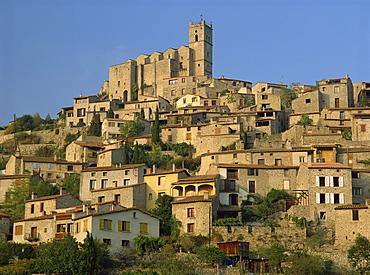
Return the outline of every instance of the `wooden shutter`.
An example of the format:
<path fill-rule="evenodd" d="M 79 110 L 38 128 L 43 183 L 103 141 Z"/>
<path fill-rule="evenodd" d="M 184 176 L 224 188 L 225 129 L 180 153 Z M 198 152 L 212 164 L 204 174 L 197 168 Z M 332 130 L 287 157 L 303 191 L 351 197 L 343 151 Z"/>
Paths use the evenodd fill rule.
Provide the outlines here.
<path fill-rule="evenodd" d="M 339 177 L 339 187 L 343 187 L 344 185 L 344 179 L 341 175 L 341 177 Z"/>
<path fill-rule="evenodd" d="M 129 232 L 130 232 L 130 221 L 126 221 L 126 231 Z"/>
<path fill-rule="evenodd" d="M 123 221 L 120 221 L 119 219 L 118 224 L 118 231 L 122 231 L 122 226 L 123 228 L 122 224 L 123 226 Z"/>
<path fill-rule="evenodd" d="M 320 177 L 318 176 L 316 176 L 316 186 L 319 186 L 320 184 Z"/>
<path fill-rule="evenodd" d="M 344 204 L 344 193 L 340 193 L 339 196 L 339 200 L 340 204 Z"/>
<path fill-rule="evenodd" d="M 332 187 L 334 186 L 334 183 L 333 176 L 330 176 L 329 179 L 329 186 Z"/>
<path fill-rule="evenodd" d="M 112 230 L 112 220 L 107 220 L 107 228 L 108 230 Z"/>
<path fill-rule="evenodd" d="M 104 229 L 104 219 L 99 219 L 99 229 L 102 230 Z"/>
<path fill-rule="evenodd" d="M 330 186 L 330 181 L 329 176 L 325 176 L 325 186 Z"/>
<path fill-rule="evenodd" d="M 316 203 L 320 204 L 320 193 L 316 193 Z"/>

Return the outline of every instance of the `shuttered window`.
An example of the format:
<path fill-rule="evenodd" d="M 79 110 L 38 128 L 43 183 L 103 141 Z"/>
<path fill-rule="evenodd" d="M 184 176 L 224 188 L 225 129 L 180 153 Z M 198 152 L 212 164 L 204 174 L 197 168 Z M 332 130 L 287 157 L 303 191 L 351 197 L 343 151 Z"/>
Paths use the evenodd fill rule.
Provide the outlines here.
<path fill-rule="evenodd" d="M 140 223 L 140 233 L 143 234 L 148 234 L 148 224 L 146 223 Z"/>
<path fill-rule="evenodd" d="M 118 231 L 129 232 L 130 232 L 130 221 L 118 221 Z"/>

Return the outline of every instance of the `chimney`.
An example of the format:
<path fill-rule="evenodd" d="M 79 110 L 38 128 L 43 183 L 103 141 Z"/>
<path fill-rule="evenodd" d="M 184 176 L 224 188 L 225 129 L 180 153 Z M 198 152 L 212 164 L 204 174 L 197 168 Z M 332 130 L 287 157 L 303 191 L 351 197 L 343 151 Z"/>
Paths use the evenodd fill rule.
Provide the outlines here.
<path fill-rule="evenodd" d="M 31 199 L 37 199 L 38 196 L 36 192 L 32 192 L 31 195 Z"/>
<path fill-rule="evenodd" d="M 83 212 L 86 212 L 86 206 L 87 205 L 83 204 Z"/>
<path fill-rule="evenodd" d="M 153 174 L 156 173 L 156 166 L 154 165 L 153 164 L 152 171 Z"/>
<path fill-rule="evenodd" d="M 172 170 L 175 171 L 176 171 L 176 166 L 174 162 L 172 165 Z"/>
<path fill-rule="evenodd" d="M 307 156 L 307 160 L 308 166 L 311 166 L 312 164 L 312 157 L 309 153 Z"/>
<path fill-rule="evenodd" d="M 204 194 L 204 199 L 207 200 L 209 199 L 209 193 L 207 192 L 205 193 Z"/>
<path fill-rule="evenodd" d="M 60 195 L 68 194 L 67 193 L 67 192 L 65 188 L 64 187 L 60 187 Z"/>

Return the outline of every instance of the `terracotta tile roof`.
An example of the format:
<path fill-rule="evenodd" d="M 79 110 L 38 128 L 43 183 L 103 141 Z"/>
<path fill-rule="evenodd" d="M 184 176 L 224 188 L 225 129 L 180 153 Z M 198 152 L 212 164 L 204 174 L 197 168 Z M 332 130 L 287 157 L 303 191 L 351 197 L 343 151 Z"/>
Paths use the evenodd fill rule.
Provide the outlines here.
<path fill-rule="evenodd" d="M 14 221 L 15 222 L 28 221 L 39 220 L 54 219 L 54 216 L 56 215 L 52 214 L 50 215 L 46 215 L 42 216 L 32 217 L 27 219 L 23 219 Z"/>
<path fill-rule="evenodd" d="M 0 212 L 0 216 L 2 217 L 6 217 L 10 218 L 11 216 Z"/>
<path fill-rule="evenodd" d="M 34 199 L 26 200 L 26 202 L 38 201 L 47 200 L 55 199 L 60 197 L 69 195 L 72 196 L 68 193 L 66 194 L 60 194 L 48 196 L 41 197 Z"/>
<path fill-rule="evenodd" d="M 351 169 L 351 167 L 345 165 L 340 163 L 311 163 L 309 166 L 308 163 L 300 163 L 303 165 L 308 167 L 308 169 Z"/>
<path fill-rule="evenodd" d="M 106 144 L 105 144 L 97 142 L 86 142 L 78 141 L 74 141 L 74 144 L 79 145 L 83 147 L 92 147 L 103 148 L 108 145 Z"/>
<path fill-rule="evenodd" d="M 212 202 L 215 197 L 216 199 L 216 195 L 210 195 L 209 194 L 208 199 L 203 196 L 192 196 L 186 197 L 182 199 L 171 202 L 173 204 L 191 203 L 196 202 Z"/>
<path fill-rule="evenodd" d="M 221 163 L 219 164 L 214 164 L 217 166 L 223 168 L 245 168 L 245 169 L 249 168 L 268 169 L 297 169 L 300 167 L 298 166 L 282 166 L 268 165 L 250 164 L 229 164 Z"/>
<path fill-rule="evenodd" d="M 56 214 L 56 220 L 72 219 L 70 218 L 72 218 L 72 214 Z"/>
<path fill-rule="evenodd" d="M 0 175 L 0 180 L 7 179 L 22 179 L 32 176 L 31 174 L 23 174 L 21 175 Z"/>
<path fill-rule="evenodd" d="M 92 189 L 89 191 L 94 192 L 104 192 L 108 190 L 115 190 L 119 189 L 132 188 L 137 186 L 140 185 L 147 184 L 144 182 L 140 183 L 138 183 L 127 185 L 114 187 L 110 187 L 97 189 Z"/>
<path fill-rule="evenodd" d="M 82 165 L 82 163 L 76 162 L 69 162 L 66 160 L 57 158 L 57 159 L 52 158 L 54 157 L 40 157 L 22 156 L 16 156 L 16 158 L 18 158 L 22 159 L 26 162 L 30 162 L 45 163 L 49 163 L 66 164 L 78 164 Z"/>
<path fill-rule="evenodd" d="M 97 216 L 114 213 L 119 213 L 119 212 L 135 210 L 135 211 L 139 211 L 146 214 L 150 215 L 150 216 L 158 219 L 162 219 L 161 218 L 149 212 L 136 207 L 132 207 L 128 208 L 124 208 L 113 210 L 103 212 L 91 213 L 87 215 L 78 217 L 73 220 L 76 220 L 81 219 L 90 216 Z"/>
<path fill-rule="evenodd" d="M 120 165 L 114 166 L 116 165 L 109 166 L 93 167 L 89 167 L 87 168 L 82 170 L 81 172 L 86 172 L 103 171 L 120 170 L 131 169 L 136 168 L 147 164 L 129 164 L 127 165 Z"/>
<path fill-rule="evenodd" d="M 341 205 L 337 207 L 333 208 L 336 210 L 340 210 L 353 209 L 366 209 L 370 208 L 366 205 L 362 204 L 353 204 L 351 205 Z"/>
<path fill-rule="evenodd" d="M 214 182 L 219 176 L 219 174 L 216 174 L 212 175 L 204 175 L 192 176 L 185 178 L 179 179 L 178 182 L 172 183 L 172 185 L 180 184 L 184 184 L 200 182 Z"/>
<path fill-rule="evenodd" d="M 174 171 L 173 170 L 165 171 L 159 171 L 155 173 L 149 173 L 142 175 L 145 176 L 161 175 L 164 174 L 172 174 L 184 172 L 189 175 L 189 174 L 186 169 L 178 169 Z"/>

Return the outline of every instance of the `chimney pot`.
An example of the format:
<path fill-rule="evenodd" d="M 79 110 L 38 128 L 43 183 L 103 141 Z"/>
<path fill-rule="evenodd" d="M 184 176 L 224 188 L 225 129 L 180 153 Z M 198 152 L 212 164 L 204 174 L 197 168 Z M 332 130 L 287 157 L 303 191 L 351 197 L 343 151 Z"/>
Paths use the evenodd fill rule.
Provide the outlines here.
<path fill-rule="evenodd" d="M 31 199 L 37 199 L 38 195 L 36 192 L 32 192 L 31 197 Z"/>
<path fill-rule="evenodd" d="M 67 193 L 67 192 L 65 188 L 64 187 L 60 187 L 60 195 L 68 194 Z"/>
<path fill-rule="evenodd" d="M 152 172 L 153 174 L 156 173 L 156 167 L 157 166 L 153 165 Z"/>

